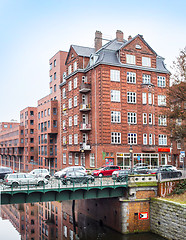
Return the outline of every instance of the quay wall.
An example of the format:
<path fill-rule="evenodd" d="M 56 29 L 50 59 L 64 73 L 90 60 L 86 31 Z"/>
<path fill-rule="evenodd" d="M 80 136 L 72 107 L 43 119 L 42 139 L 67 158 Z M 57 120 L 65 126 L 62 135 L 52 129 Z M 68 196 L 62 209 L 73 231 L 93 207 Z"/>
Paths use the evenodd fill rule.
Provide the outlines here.
<path fill-rule="evenodd" d="M 182 204 L 171 202 L 166 200 L 158 199 L 151 199 L 150 204 L 150 227 L 151 231 L 157 234 L 170 240 L 177 240 L 186 239 L 186 204 Z"/>

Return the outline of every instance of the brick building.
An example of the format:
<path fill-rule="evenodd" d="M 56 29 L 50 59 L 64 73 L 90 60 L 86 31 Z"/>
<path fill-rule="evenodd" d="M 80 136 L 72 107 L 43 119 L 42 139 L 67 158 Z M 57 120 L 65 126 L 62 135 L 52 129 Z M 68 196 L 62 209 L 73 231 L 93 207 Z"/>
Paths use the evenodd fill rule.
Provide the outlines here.
<path fill-rule="evenodd" d="M 96 30 L 95 37 L 95 47 L 93 48 L 71 45 L 68 53 L 60 50 L 50 60 L 50 84 L 50 94 L 39 100 L 36 108 L 27 108 L 21 111 L 20 118 L 20 125 L 14 127 L 21 128 L 16 138 L 20 144 L 17 148 L 18 153 L 15 158 L 12 154 L 8 154 L 9 149 L 5 146 L 6 142 L 5 131 L 13 131 L 2 129 L 0 136 L 1 140 L 1 163 L 7 165 L 6 159 L 9 158 L 10 162 L 16 161 L 16 167 L 20 166 L 21 170 L 28 171 L 34 168 L 49 168 L 52 174 L 55 170 L 71 165 L 83 165 L 87 168 L 96 168 L 106 164 L 117 164 L 126 169 L 130 166 L 130 149 L 132 153 L 133 163 L 142 162 L 155 166 L 171 162 L 170 147 L 170 142 L 165 132 L 167 121 L 166 116 L 160 113 L 166 106 L 166 89 L 169 85 L 169 73 L 164 64 L 164 59 L 158 55 L 148 44 L 140 34 L 134 37 L 129 36 L 128 40 L 125 40 L 121 31 L 116 31 L 116 38 L 102 45 L 102 33 Z"/>
<path fill-rule="evenodd" d="M 125 41 L 123 37 L 123 32 L 119 31 L 116 32 L 116 38 L 102 46 L 102 32 L 95 31 L 95 48 L 91 48 L 71 45 L 66 61 L 66 76 L 60 85 L 61 89 L 61 96 L 62 112 L 61 116 L 62 128 L 61 140 L 62 144 L 62 155 L 63 167 L 70 165 L 83 165 L 87 168 L 99 167 L 105 164 L 117 164 L 124 168 L 130 167 L 130 157 L 129 148 L 131 148 L 134 164 L 140 161 L 148 164 L 154 166 L 161 164 L 166 164 L 170 159 L 170 143 L 168 138 L 164 131 L 166 124 L 166 117 L 160 113 L 166 106 L 166 87 L 169 86 L 169 73 L 164 64 L 164 59 L 158 55 L 148 44 L 144 39 L 142 35 L 138 35 L 132 38 L 131 36 Z"/>

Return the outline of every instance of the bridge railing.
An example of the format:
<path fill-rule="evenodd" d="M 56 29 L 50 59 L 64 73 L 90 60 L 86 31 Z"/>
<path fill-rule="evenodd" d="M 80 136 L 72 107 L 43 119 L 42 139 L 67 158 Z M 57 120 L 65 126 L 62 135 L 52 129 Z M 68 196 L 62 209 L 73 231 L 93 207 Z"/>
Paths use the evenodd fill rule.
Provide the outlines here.
<path fill-rule="evenodd" d="M 128 182 L 128 177 L 122 181 L 120 182 L 115 182 L 117 181 L 110 179 L 112 178 L 95 178 L 95 181 L 91 182 L 91 183 L 87 181 L 86 183 L 80 182 L 79 183 L 74 181 L 70 182 L 72 183 L 63 184 L 61 179 L 58 180 L 53 178 L 50 180 L 49 180 L 48 184 L 43 184 L 42 186 L 36 185 L 32 185 L 28 183 L 29 184 L 24 185 L 20 184 L 17 186 L 11 185 L 13 186 L 9 186 L 2 184 L 1 187 L 0 191 L 14 191 L 25 190 L 30 191 L 34 189 L 42 190 L 49 189 L 58 189 L 82 187 L 82 188 L 87 187 L 85 188 L 100 187 L 109 186 L 114 188 L 121 185 L 126 185 Z"/>

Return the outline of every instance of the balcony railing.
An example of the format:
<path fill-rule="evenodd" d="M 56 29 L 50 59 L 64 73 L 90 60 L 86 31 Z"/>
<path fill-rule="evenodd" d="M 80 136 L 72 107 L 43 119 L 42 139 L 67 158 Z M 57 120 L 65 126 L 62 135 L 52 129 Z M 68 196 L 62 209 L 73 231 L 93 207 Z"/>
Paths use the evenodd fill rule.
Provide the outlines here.
<path fill-rule="evenodd" d="M 82 150 L 87 151 L 91 150 L 91 146 L 89 142 L 85 143 L 80 143 L 80 152 Z"/>
<path fill-rule="evenodd" d="M 85 104 L 81 103 L 80 106 L 80 111 L 87 111 L 91 110 L 91 105 L 89 104 Z"/>
<path fill-rule="evenodd" d="M 86 83 L 82 82 L 80 86 L 80 90 L 78 91 L 83 92 L 85 93 L 90 91 L 91 89 L 91 84 L 90 83 Z"/>
<path fill-rule="evenodd" d="M 80 130 L 91 130 L 91 124 L 87 123 L 80 123 Z"/>

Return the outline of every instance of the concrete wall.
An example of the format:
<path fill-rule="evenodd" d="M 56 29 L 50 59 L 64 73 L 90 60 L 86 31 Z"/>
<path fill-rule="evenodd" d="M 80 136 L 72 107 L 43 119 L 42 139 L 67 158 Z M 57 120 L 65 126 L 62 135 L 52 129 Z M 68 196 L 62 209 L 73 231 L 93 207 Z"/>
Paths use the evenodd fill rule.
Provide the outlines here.
<path fill-rule="evenodd" d="M 186 205 L 181 204 L 177 203 L 169 202 L 165 200 L 152 199 L 150 203 L 150 221 L 151 231 L 168 239 L 173 240 L 177 240 L 186 239 Z"/>

